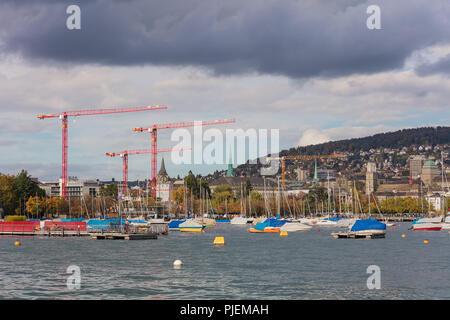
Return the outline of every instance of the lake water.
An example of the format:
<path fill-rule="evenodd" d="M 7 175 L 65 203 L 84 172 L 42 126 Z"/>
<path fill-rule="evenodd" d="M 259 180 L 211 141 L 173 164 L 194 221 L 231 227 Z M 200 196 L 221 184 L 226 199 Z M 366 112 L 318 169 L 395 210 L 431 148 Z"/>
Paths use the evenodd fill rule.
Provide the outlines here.
<path fill-rule="evenodd" d="M 335 239 L 329 234 L 337 229 L 324 227 L 307 232 L 289 233 L 288 237 L 281 237 L 277 234 L 253 234 L 248 231 L 249 226 L 221 225 L 204 233 L 195 234 L 172 232 L 155 240 L 133 241 L 95 241 L 88 238 L 21 238 L 22 246 L 13 246 L 17 238 L 6 237 L 0 238 L 0 298 L 7 299 L 252 299 L 450 299 L 450 235 L 447 231 L 433 232 L 408 230 L 410 223 L 397 224 L 397 229 L 387 231 L 386 238 L 370 240 Z M 378 265 L 381 271 L 381 289 L 369 290 L 366 284 L 368 276 L 367 267 L 371 265 Z M 81 273 L 81 289 L 69 290 L 67 286 L 67 268 L 71 265 L 79 266 Z M 215 236 L 225 236 L 226 246 L 213 246 Z M 173 263 L 177 259 L 184 261 L 181 269 L 173 269 Z"/>

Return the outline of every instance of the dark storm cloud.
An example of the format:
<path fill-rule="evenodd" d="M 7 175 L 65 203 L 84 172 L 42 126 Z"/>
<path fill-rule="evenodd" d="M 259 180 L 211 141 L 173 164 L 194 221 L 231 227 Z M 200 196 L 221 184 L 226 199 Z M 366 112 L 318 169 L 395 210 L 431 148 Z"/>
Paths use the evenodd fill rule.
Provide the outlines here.
<path fill-rule="evenodd" d="M 19 53 L 28 58 L 67 64 L 92 63 L 108 65 L 190 65 L 207 67 L 219 74 L 254 72 L 270 74 L 280 74 L 295 78 L 318 76 L 337 76 L 358 73 L 373 73 L 402 67 L 405 59 L 414 51 L 437 43 L 450 42 L 449 28 L 450 4 L 447 0 L 426 1 L 422 0 L 376 1 L 381 8 L 381 30 L 370 30 L 366 28 L 367 8 L 372 2 L 349 0 L 336 1 L 314 0 L 299 1 L 289 0 L 251 0 L 247 1 L 181 0 L 150 1 L 144 0 L 112 1 L 100 0 L 78 1 L 47 0 L 41 1 L 18 1 L 5 0 L 0 5 L 0 52 Z M 82 31 L 71 31 L 66 28 L 66 7 L 71 4 L 80 5 L 82 13 Z"/>

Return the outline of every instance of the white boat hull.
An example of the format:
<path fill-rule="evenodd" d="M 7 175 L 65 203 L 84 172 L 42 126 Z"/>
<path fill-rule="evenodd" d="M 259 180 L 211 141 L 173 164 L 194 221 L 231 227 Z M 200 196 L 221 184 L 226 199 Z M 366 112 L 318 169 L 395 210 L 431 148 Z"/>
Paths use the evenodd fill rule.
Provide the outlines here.
<path fill-rule="evenodd" d="M 291 223 L 285 223 L 284 225 L 280 227 L 280 231 L 294 232 L 303 231 L 308 231 L 312 229 L 312 226 L 307 225 L 300 223 L 293 222 Z"/>
<path fill-rule="evenodd" d="M 413 230 L 420 231 L 440 231 L 442 228 L 442 224 L 438 223 L 417 223 L 413 225 Z"/>
<path fill-rule="evenodd" d="M 236 217 L 236 218 L 231 219 L 230 224 L 233 225 L 246 225 L 247 223 L 247 218 L 240 217 Z"/>

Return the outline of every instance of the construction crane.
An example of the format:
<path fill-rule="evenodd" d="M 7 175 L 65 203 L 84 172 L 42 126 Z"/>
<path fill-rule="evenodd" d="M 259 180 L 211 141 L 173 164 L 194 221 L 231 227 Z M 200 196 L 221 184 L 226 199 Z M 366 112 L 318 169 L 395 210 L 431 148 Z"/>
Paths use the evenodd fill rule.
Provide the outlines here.
<path fill-rule="evenodd" d="M 61 195 L 63 198 L 67 198 L 67 173 L 68 151 L 68 118 L 72 117 L 94 115 L 108 114 L 119 113 L 124 113 L 142 111 L 147 111 L 163 109 L 168 109 L 164 106 L 157 105 L 153 106 L 136 107 L 128 108 L 119 108 L 97 109 L 86 110 L 72 111 L 66 111 L 61 113 L 55 114 L 41 114 L 36 117 L 42 120 L 48 118 L 59 118 L 62 122 L 62 172 L 61 176 L 62 180 L 61 189 Z"/>
<path fill-rule="evenodd" d="M 266 159 L 267 161 L 276 160 L 281 160 L 282 187 L 286 187 L 285 178 L 285 161 L 288 160 L 297 160 L 328 159 L 333 159 L 346 157 L 346 155 L 339 154 L 335 153 L 334 153 L 330 155 L 298 155 L 278 157 L 267 157 Z"/>
<path fill-rule="evenodd" d="M 106 156 L 112 157 L 119 156 L 123 159 L 123 176 L 122 195 L 126 195 L 128 187 L 128 156 L 131 155 L 149 154 L 151 153 L 151 149 L 136 149 L 134 150 L 125 150 L 117 153 L 113 152 L 109 153 L 106 153 Z M 157 153 L 165 152 L 178 151 L 190 150 L 192 148 L 166 148 L 164 149 L 159 149 L 158 148 Z"/>
<path fill-rule="evenodd" d="M 138 127 L 133 128 L 133 131 L 142 132 L 146 131 L 151 133 L 151 172 L 152 192 L 152 196 L 156 196 L 156 179 L 157 157 L 157 131 L 163 129 L 176 128 L 180 128 L 198 126 L 214 125 L 219 124 L 234 123 L 236 119 L 225 119 L 221 120 L 199 121 L 186 122 L 170 123 L 160 124 L 156 124 L 146 128 Z"/>

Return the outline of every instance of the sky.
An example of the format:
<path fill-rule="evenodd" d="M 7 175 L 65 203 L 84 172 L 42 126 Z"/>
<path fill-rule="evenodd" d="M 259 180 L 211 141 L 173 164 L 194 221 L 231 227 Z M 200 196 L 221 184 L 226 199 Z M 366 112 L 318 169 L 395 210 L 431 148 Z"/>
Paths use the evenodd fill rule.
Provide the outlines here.
<path fill-rule="evenodd" d="M 69 175 L 85 179 L 122 179 L 121 159 L 105 157 L 105 153 L 131 149 L 151 148 L 149 133 L 132 132 L 132 127 L 147 127 L 158 123 L 235 118 L 237 122 L 214 127 L 223 130 L 230 129 L 279 130 L 281 149 L 414 127 L 445 125 L 450 124 L 450 2 L 443 0 L 360 1 L 356 0 L 253 0 L 249 1 L 221 0 L 91 0 L 87 1 L 65 0 L 18 1 L 2 0 L 0 6 L 0 173 L 17 174 L 22 168 L 43 181 L 56 180 L 61 176 L 61 122 L 57 119 L 37 120 L 37 114 L 98 108 L 166 105 L 168 110 L 69 118 Z M 164 155 L 169 176 L 184 176 L 190 170 L 195 173 L 206 174 L 225 169 L 227 165 L 174 165 L 168 153 Z M 129 157 L 129 180 L 149 178 L 150 155 Z M 80 7 L 81 29 L 69 30 L 67 9 L 72 4 Z M 374 4 L 380 7 L 380 29 L 369 29 L 367 8 Z M 177 144 L 171 140 L 172 130 L 161 130 L 158 137 L 158 148 L 170 148 Z"/>

